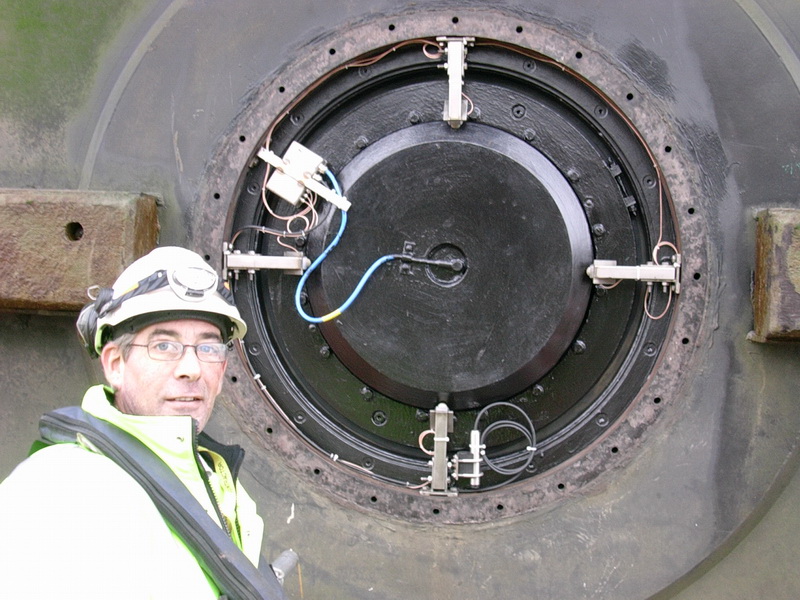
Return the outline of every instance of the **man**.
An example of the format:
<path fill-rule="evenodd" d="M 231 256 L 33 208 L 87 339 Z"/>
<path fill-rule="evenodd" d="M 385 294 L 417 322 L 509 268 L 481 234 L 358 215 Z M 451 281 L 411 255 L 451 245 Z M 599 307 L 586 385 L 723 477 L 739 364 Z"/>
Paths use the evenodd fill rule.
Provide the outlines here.
<path fill-rule="evenodd" d="M 109 386 L 92 386 L 85 394 L 80 411 L 48 413 L 40 425 L 47 445 L 25 460 L 0 486 L 0 589 L 7 598 L 216 599 L 224 594 L 248 597 L 230 592 L 245 578 L 263 589 L 249 597 L 282 597 L 279 586 L 257 571 L 264 525 L 252 501 L 236 478 L 243 454 L 239 447 L 224 447 L 202 434 L 222 387 L 229 341 L 243 338 L 247 327 L 217 275 L 197 254 L 179 247 L 162 247 L 137 260 L 122 273 L 111 289 L 100 289 L 97 299 L 82 310 L 77 326 L 90 354 L 98 356 Z M 216 562 L 229 560 L 236 564 L 213 567 Z M 220 568 L 234 570 L 219 575 Z"/>

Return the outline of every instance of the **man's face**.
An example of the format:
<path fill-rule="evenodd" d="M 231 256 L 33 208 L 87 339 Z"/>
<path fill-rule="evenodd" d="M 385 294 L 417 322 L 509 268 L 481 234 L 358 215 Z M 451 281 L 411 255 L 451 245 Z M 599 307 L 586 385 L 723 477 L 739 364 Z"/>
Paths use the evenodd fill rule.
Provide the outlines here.
<path fill-rule="evenodd" d="M 211 415 L 216 397 L 221 390 L 227 361 L 222 363 L 199 362 L 194 348 L 185 348 L 183 356 L 176 361 L 159 361 L 151 359 L 146 347 L 134 346 L 128 349 L 127 359 L 117 343 L 111 342 L 102 349 L 101 360 L 106 378 L 115 391 L 115 407 L 125 414 L 152 416 L 191 415 L 198 423 L 198 431 L 203 429 Z M 138 331 L 132 343 L 144 345 L 154 341 L 173 341 L 188 345 L 222 341 L 219 329 L 208 322 L 190 319 L 183 319 L 154 324 Z"/>

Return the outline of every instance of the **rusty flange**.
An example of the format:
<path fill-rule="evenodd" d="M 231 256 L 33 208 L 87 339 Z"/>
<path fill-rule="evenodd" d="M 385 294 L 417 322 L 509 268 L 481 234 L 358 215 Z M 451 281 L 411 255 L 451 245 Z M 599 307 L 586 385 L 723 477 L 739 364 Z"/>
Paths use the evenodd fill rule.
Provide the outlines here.
<path fill-rule="evenodd" d="M 709 267 L 707 235 L 699 176 L 679 133 L 672 128 L 666 107 L 659 99 L 646 93 L 642 83 L 595 47 L 547 27 L 528 22 L 521 26 L 519 19 L 494 11 L 474 9 L 460 11 L 457 19 L 449 12 L 430 12 L 370 20 L 320 40 L 305 48 L 305 53 L 254 92 L 250 102 L 217 151 L 199 193 L 199 210 L 195 211 L 197 239 L 203 240 L 202 252 L 216 258 L 227 234 L 226 225 L 214 215 L 227 214 L 230 219 L 248 165 L 253 159 L 270 124 L 282 117 L 293 99 L 344 62 L 381 47 L 395 44 L 407 39 L 457 33 L 506 42 L 538 52 L 564 65 L 599 89 L 627 116 L 658 163 L 671 196 L 683 243 L 684 284 L 670 334 L 654 371 L 623 419 L 609 427 L 601 417 L 597 422 L 604 430 L 592 447 L 552 470 L 500 492 L 450 498 L 423 499 L 418 492 L 385 485 L 355 469 L 345 467 L 308 444 L 297 433 L 291 419 L 282 414 L 256 373 L 237 372 L 239 379 L 256 379 L 258 392 L 238 384 L 232 401 L 246 429 L 264 446 L 281 455 L 290 467 L 347 503 L 418 522 L 454 523 L 479 522 L 541 509 L 587 491 L 590 482 L 629 463 L 653 433 L 681 413 L 681 391 L 689 382 L 691 360 L 704 337 L 706 297 L 716 275 Z"/>

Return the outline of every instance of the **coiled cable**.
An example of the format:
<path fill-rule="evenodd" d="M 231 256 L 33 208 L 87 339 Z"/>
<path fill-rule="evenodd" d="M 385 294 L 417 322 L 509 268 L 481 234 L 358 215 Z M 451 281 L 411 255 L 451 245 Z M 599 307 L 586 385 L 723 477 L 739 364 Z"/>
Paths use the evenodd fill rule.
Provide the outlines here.
<path fill-rule="evenodd" d="M 523 463 L 515 467 L 506 467 L 499 465 L 496 459 L 492 459 L 484 452 L 482 457 L 487 467 L 501 475 L 512 476 L 518 476 L 532 463 L 536 448 L 536 435 L 534 426 L 529 416 L 519 407 L 508 402 L 496 402 L 485 407 L 478 413 L 473 428 L 479 431 L 479 422 L 490 409 L 502 406 L 510 408 L 518 412 L 523 418 L 523 423 L 508 419 L 503 419 L 490 423 L 481 433 L 480 442 L 483 447 L 489 434 L 496 430 L 506 428 L 513 429 L 523 434 L 528 440 L 528 455 Z"/>

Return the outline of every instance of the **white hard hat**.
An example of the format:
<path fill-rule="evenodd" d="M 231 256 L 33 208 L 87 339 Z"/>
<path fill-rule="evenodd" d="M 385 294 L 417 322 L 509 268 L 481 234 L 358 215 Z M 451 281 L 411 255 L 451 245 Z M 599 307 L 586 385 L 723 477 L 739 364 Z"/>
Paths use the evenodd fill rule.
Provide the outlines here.
<path fill-rule="evenodd" d="M 85 307 L 78 319 L 78 330 L 91 354 L 98 354 L 106 342 L 124 332 L 135 332 L 150 324 L 171 320 L 193 318 L 209 321 L 219 327 L 225 341 L 243 338 L 247 329 L 228 289 L 221 283 L 218 275 L 198 254 L 181 247 L 159 247 L 134 262 L 122 272 L 112 287 L 101 290 L 95 301 Z"/>

